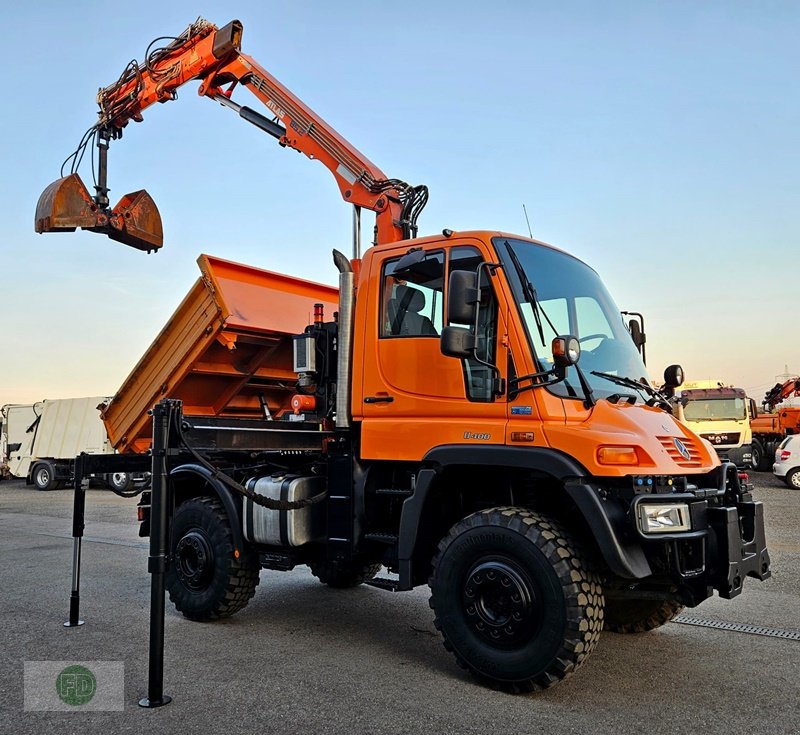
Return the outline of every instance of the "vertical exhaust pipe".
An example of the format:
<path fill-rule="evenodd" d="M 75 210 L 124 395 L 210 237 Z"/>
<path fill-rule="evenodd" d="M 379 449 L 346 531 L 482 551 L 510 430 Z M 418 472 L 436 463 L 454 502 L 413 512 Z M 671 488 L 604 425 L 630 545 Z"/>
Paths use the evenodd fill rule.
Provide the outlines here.
<path fill-rule="evenodd" d="M 351 388 L 353 320 L 354 300 L 354 276 L 351 264 L 345 255 L 339 251 L 334 249 L 333 254 L 334 263 L 339 271 L 339 310 L 337 356 L 336 415 L 335 426 L 339 429 L 345 429 L 350 427 L 350 410 Z"/>

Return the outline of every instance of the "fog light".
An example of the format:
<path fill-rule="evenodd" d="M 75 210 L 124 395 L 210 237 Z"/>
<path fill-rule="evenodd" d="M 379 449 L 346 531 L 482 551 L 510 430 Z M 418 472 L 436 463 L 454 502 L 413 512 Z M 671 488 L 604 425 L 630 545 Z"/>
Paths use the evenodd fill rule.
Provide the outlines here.
<path fill-rule="evenodd" d="M 638 509 L 640 530 L 646 534 L 671 533 L 691 530 L 691 524 L 688 504 L 650 504 L 640 503 Z"/>

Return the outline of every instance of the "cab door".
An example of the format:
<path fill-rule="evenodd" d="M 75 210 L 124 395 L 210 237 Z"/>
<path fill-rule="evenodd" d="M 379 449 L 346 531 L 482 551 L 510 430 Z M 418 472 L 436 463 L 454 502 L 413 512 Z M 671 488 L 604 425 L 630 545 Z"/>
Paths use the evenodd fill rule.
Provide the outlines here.
<path fill-rule="evenodd" d="M 413 263 L 407 266 L 406 251 L 401 249 L 376 255 L 371 266 L 371 300 L 364 337 L 364 364 L 360 411 L 362 418 L 361 456 L 372 459 L 420 460 L 432 447 L 448 444 L 503 444 L 506 420 L 506 397 L 495 395 L 492 390 L 495 374 L 475 360 L 461 360 L 444 356 L 440 349 L 440 335 L 446 319 L 447 282 L 452 269 L 473 270 L 488 257 L 487 249 L 476 239 L 428 243 L 412 257 Z M 484 270 L 478 341 L 482 357 L 498 367 L 502 378 L 506 378 L 505 304 L 500 302 L 498 289 Z"/>

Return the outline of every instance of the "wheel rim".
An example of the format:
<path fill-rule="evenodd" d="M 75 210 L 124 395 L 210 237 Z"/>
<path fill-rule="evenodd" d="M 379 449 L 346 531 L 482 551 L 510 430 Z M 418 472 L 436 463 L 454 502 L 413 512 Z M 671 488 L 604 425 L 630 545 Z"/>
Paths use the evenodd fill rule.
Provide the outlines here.
<path fill-rule="evenodd" d="M 126 484 L 127 480 L 127 474 L 120 472 L 115 472 L 112 476 L 112 482 L 117 488 L 122 487 Z"/>
<path fill-rule="evenodd" d="M 177 544 L 175 555 L 176 573 L 186 587 L 194 591 L 200 591 L 208 587 L 214 567 L 214 558 L 213 549 L 205 533 L 201 530 L 196 529 L 186 533 Z"/>
<path fill-rule="evenodd" d="M 793 487 L 800 489 L 800 472 L 793 472 L 790 477 L 790 482 Z"/>
<path fill-rule="evenodd" d="M 473 631 L 482 639 L 497 647 L 515 647 L 529 640 L 538 630 L 540 623 L 540 609 L 534 588 L 523 571 L 513 561 L 501 559 L 483 560 L 473 565 L 464 577 L 462 600 L 466 620 Z"/>
<path fill-rule="evenodd" d="M 758 469 L 761 463 L 761 453 L 759 449 L 754 446 L 751 450 L 751 463 L 754 469 Z"/>
<path fill-rule="evenodd" d="M 38 480 L 38 484 L 42 486 L 46 486 L 50 481 L 50 475 L 49 471 L 45 468 L 40 468 L 37 474 Z"/>

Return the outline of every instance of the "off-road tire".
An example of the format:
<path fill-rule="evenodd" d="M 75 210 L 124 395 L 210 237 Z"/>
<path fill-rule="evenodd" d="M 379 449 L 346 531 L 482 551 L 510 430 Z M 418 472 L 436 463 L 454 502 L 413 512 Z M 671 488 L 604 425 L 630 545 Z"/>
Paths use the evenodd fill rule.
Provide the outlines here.
<path fill-rule="evenodd" d="M 358 586 L 372 579 L 377 575 L 381 568 L 381 564 L 366 563 L 357 559 L 347 563 L 325 560 L 308 564 L 312 574 L 322 583 L 333 588 L 345 589 Z"/>
<path fill-rule="evenodd" d="M 166 575 L 166 584 L 171 601 L 185 617 L 198 621 L 209 621 L 231 616 L 246 606 L 254 594 L 259 581 L 260 564 L 256 555 L 248 549 L 240 549 L 238 559 L 234 553 L 234 544 L 230 521 L 219 500 L 211 497 L 196 497 L 183 502 L 177 509 L 173 518 L 171 560 Z"/>
<path fill-rule="evenodd" d="M 571 675 L 586 659 L 596 645 L 603 627 L 604 601 L 600 578 L 585 564 L 575 540 L 563 526 L 543 515 L 519 507 L 498 507 L 478 512 L 456 523 L 439 545 L 433 563 L 430 605 L 435 613 L 434 625 L 443 635 L 445 648 L 453 653 L 458 663 L 482 683 L 514 694 L 544 689 Z"/>
<path fill-rule="evenodd" d="M 32 481 L 37 490 L 42 491 L 48 491 L 57 489 L 59 484 L 56 478 L 55 469 L 51 462 L 39 462 L 34 468 L 32 475 Z"/>
<path fill-rule="evenodd" d="M 682 612 L 684 606 L 672 600 L 665 600 L 613 598 L 609 597 L 606 601 L 605 616 L 605 629 L 612 632 L 626 634 L 647 632 L 666 624 Z"/>

